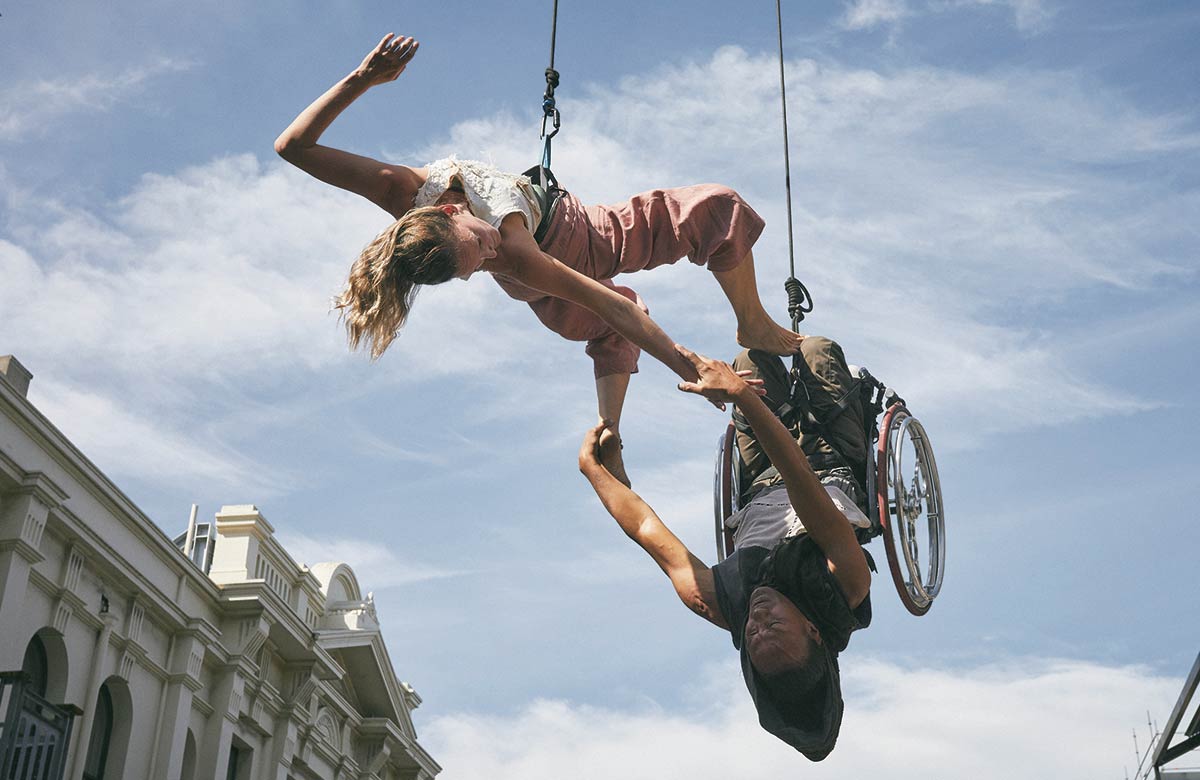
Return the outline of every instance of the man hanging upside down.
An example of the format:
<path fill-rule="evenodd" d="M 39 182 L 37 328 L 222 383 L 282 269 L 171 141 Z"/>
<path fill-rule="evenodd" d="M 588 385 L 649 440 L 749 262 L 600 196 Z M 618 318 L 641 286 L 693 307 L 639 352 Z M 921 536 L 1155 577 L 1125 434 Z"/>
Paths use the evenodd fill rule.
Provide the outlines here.
<path fill-rule="evenodd" d="M 837 656 L 847 645 L 851 633 L 871 623 L 869 559 L 856 538 L 854 525 L 866 525 L 860 484 L 856 475 L 867 457 L 861 405 L 855 400 L 818 434 L 791 431 L 775 414 L 788 399 L 787 373 L 778 357 L 755 351 L 743 352 L 732 366 L 675 347 L 697 369 L 699 381 L 681 383 L 678 388 L 717 401 L 734 403 L 739 452 L 744 464 L 743 508 L 728 519 L 727 526 L 734 529 L 734 553 L 711 569 L 685 547 L 641 498 L 612 476 L 598 456 L 603 424 L 589 431 L 580 450 L 579 465 L 606 508 L 629 537 L 645 549 L 668 576 L 681 600 L 696 614 L 730 632 L 762 727 L 817 762 L 828 756 L 836 743 L 843 711 Z M 835 407 L 853 381 L 839 346 L 826 338 L 806 337 L 800 348 L 811 371 L 802 379 L 815 417 Z"/>

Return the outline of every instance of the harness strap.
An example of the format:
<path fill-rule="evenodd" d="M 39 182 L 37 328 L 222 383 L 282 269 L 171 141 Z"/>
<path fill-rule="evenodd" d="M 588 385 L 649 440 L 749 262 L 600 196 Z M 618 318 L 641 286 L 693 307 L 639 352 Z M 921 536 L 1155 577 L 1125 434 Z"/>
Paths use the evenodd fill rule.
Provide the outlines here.
<path fill-rule="evenodd" d="M 540 244 L 547 233 L 560 200 L 566 191 L 559 186 L 556 178 L 549 168 L 542 165 L 535 165 L 522 174 L 530 179 L 541 210 L 541 218 L 533 233 L 536 242 Z"/>

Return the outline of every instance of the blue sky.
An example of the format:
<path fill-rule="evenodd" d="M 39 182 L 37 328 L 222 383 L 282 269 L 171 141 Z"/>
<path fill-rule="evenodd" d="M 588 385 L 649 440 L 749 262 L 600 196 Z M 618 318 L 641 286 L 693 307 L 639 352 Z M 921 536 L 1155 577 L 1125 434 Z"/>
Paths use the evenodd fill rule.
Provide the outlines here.
<path fill-rule="evenodd" d="M 483 278 L 424 291 L 407 330 L 378 364 L 347 352 L 328 303 L 356 252 L 388 221 L 385 214 L 288 169 L 270 150 L 278 131 L 390 30 L 419 37 L 422 50 L 399 82 L 368 92 L 326 134 L 327 142 L 388 160 L 419 163 L 452 152 L 522 169 L 538 159 L 537 119 L 549 38 L 549 3 L 153 3 L 0 5 L 0 353 L 14 353 L 36 374 L 30 397 L 169 533 L 182 528 L 193 500 L 208 516 L 223 504 L 256 502 L 301 559 L 345 558 L 376 597 L 397 671 L 425 697 L 416 722 L 449 777 L 560 776 L 566 755 L 595 755 L 588 771 L 684 766 L 715 778 L 734 754 L 759 770 L 795 768 L 802 759 L 756 732 L 726 636 L 688 615 L 648 558 L 624 538 L 575 471 L 574 452 L 594 413 L 589 360 Z M 873 734 L 885 723 L 898 752 L 937 731 L 930 749 L 948 775 L 1012 776 L 1014 751 L 1039 774 L 1119 777 L 1147 708 L 1163 721 L 1200 640 L 1195 604 L 1197 427 L 1187 401 L 1196 378 L 1200 129 L 1200 9 L 1193 4 L 1022 0 L 863 0 L 784 4 L 799 270 L 818 302 L 808 328 L 841 340 L 849 357 L 900 389 L 938 445 L 950 527 L 945 592 L 926 618 L 909 617 L 882 576 L 875 581 L 875 624 L 845 654 L 849 706 L 840 749 L 817 770 L 833 777 L 895 769 Z M 769 221 L 755 253 L 763 299 L 782 321 L 787 263 L 773 4 L 562 2 L 557 58 L 564 126 L 554 149 L 558 177 L 585 201 L 615 200 L 645 188 L 715 180 L 735 186 Z M 722 418 L 704 403 L 677 394 L 671 374 L 645 359 L 622 423 L 634 485 L 698 554 L 711 560 L 710 465 Z M 705 271 L 684 265 L 628 278 L 675 340 L 719 357 L 734 351 L 731 313 Z M 1062 719 L 1083 709 L 1075 745 L 1094 748 L 1086 761 L 1063 759 Z M 988 717 L 1028 726 L 999 736 Z M 906 771 L 925 777 L 930 767 L 914 754 Z M 956 724 L 924 723 L 931 708 Z M 714 739 L 741 747 L 712 754 Z"/>

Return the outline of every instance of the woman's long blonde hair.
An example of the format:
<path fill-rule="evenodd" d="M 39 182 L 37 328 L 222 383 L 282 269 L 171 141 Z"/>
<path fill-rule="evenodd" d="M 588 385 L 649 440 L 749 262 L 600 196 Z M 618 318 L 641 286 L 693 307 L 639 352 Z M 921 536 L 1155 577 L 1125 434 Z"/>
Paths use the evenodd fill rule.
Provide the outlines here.
<path fill-rule="evenodd" d="M 409 314 L 419 286 L 423 284 L 439 284 L 453 278 L 456 268 L 456 237 L 450 216 L 436 206 L 411 209 L 381 233 L 365 248 L 353 264 L 345 288 L 334 300 L 334 306 L 341 311 L 351 348 L 356 350 L 364 339 L 369 343 L 372 360 L 381 356 L 398 334 Z"/>

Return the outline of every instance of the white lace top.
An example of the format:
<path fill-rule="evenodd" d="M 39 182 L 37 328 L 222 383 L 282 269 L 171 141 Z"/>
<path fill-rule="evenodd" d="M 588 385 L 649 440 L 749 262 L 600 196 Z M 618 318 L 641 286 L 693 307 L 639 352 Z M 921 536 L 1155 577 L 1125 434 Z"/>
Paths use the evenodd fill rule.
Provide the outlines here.
<path fill-rule="evenodd" d="M 522 175 L 503 172 L 488 163 L 470 160 L 461 160 L 451 157 L 429 163 L 427 167 L 428 178 L 415 195 L 414 207 L 431 206 L 449 187 L 453 179 L 460 178 L 473 214 L 498 228 L 504 217 L 514 212 L 523 213 L 527 228 L 533 233 L 540 221 L 542 213 L 529 178 Z"/>

